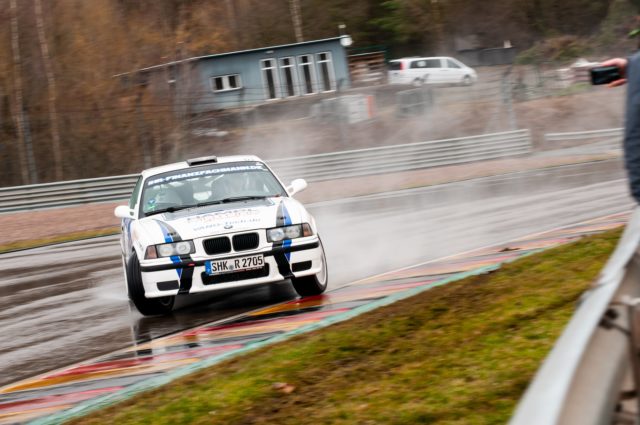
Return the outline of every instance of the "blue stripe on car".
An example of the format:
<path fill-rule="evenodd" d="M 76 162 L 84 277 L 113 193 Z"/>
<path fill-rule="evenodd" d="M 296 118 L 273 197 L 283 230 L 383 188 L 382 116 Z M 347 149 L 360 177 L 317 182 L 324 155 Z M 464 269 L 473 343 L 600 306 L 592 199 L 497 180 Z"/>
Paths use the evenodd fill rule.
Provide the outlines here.
<path fill-rule="evenodd" d="M 283 201 L 282 206 L 282 211 L 284 218 L 284 225 L 287 226 L 292 224 L 292 221 L 288 211 Z M 284 241 L 283 246 L 285 250 L 291 246 L 292 240 L 288 239 Z M 291 253 L 286 251 L 285 255 L 286 259 L 290 262 Z"/>
<path fill-rule="evenodd" d="M 289 262 L 290 254 L 288 253 L 279 252 L 274 255 L 274 258 L 277 264 L 279 273 L 286 279 L 292 276 L 291 268 Z M 276 227 L 283 227 L 287 222 L 290 223 L 291 219 L 284 205 L 284 201 L 281 201 L 278 207 L 276 215 Z M 273 242 L 273 249 L 290 245 L 292 241 L 287 241 Z"/>
<path fill-rule="evenodd" d="M 164 223 L 158 220 L 154 220 L 160 227 L 164 237 L 166 243 L 174 242 L 174 239 L 168 226 Z M 179 256 L 171 256 L 170 259 L 174 264 L 178 264 L 182 261 Z M 176 271 L 179 278 L 181 278 L 182 274 L 182 268 L 177 268 Z M 178 236 L 175 240 L 179 241 L 182 239 Z"/>

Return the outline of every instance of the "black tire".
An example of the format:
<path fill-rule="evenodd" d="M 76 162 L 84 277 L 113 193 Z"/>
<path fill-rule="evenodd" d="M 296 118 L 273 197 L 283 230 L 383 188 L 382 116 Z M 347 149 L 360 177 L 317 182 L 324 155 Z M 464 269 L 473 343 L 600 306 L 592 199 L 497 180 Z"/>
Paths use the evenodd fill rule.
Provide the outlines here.
<path fill-rule="evenodd" d="M 135 251 L 129 259 L 126 267 L 127 279 L 128 296 L 140 313 L 146 316 L 161 315 L 166 315 L 171 313 L 176 296 L 171 296 L 156 298 L 146 298 L 140 270 L 140 265 Z"/>
<path fill-rule="evenodd" d="M 421 87 L 424 83 L 423 79 L 419 78 L 415 78 L 412 83 L 412 86 L 417 87 Z"/>
<path fill-rule="evenodd" d="M 328 281 L 328 271 L 326 259 L 322 243 L 319 244 L 322 249 L 322 259 L 323 267 L 320 273 L 313 275 L 305 276 L 297 278 L 291 278 L 292 285 L 297 293 L 302 297 L 320 295 L 326 290 Z"/>

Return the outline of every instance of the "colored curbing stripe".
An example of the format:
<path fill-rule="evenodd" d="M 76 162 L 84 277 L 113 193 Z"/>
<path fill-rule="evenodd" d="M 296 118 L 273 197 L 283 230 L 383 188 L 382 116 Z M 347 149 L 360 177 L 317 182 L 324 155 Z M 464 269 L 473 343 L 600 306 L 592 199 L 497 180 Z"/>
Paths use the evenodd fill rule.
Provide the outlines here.
<path fill-rule="evenodd" d="M 238 344 L 233 345 L 225 345 L 184 350 L 168 353 L 151 355 L 144 357 L 138 357 L 127 359 L 108 361 L 83 365 L 46 376 L 45 378 L 50 378 L 64 376 L 80 375 L 116 369 L 121 370 L 138 366 L 153 364 L 166 363 L 166 361 L 198 358 L 216 353 L 237 349 L 242 346 Z"/>
<path fill-rule="evenodd" d="M 321 320 L 325 316 L 338 313 L 346 309 L 336 310 L 318 313 L 307 313 L 294 317 L 286 319 L 267 319 L 253 322 L 249 322 L 233 325 L 221 326 L 217 326 L 209 328 L 198 328 L 176 336 L 172 336 L 165 339 L 153 341 L 130 348 L 128 351 L 161 348 L 167 345 L 177 344 L 211 342 L 216 340 L 230 337 L 245 336 L 253 336 L 258 337 L 262 334 L 270 334 L 274 332 L 281 332 L 290 330 L 303 325 Z"/>
<path fill-rule="evenodd" d="M 32 410 L 43 408 L 47 408 L 64 405 L 71 403 L 77 403 L 107 393 L 114 392 L 125 388 L 121 386 L 116 387 L 109 387 L 69 394 L 45 396 L 37 399 L 11 402 L 4 403 L 0 403 L 0 408 L 1 412 L 0 417 L 13 413 L 22 413 L 18 409 L 24 406 L 28 406 Z"/>
<path fill-rule="evenodd" d="M 47 414 L 58 412 L 65 409 L 69 408 L 74 405 L 71 404 L 67 405 L 63 405 L 52 407 L 34 409 L 26 410 L 25 411 L 7 414 L 0 414 L 0 424 L 14 424 L 26 421 L 30 419 L 40 417 Z"/>
<path fill-rule="evenodd" d="M 198 359 L 185 359 L 167 362 L 162 364 L 146 366 L 140 366 L 121 369 L 114 369 L 103 371 L 90 372 L 78 375 L 70 376 L 60 376 L 49 378 L 42 378 L 36 381 L 31 381 L 14 385 L 3 389 L 1 393 L 5 393 L 28 390 L 39 388 L 84 381 L 126 375 L 143 375 L 172 369 L 188 363 L 193 363 L 198 361 Z"/>
<path fill-rule="evenodd" d="M 410 288 L 422 286 L 433 281 L 421 281 L 415 283 L 395 285 L 389 285 L 374 288 L 363 294 L 361 288 L 355 288 L 358 290 L 344 291 L 338 293 L 327 295 L 319 295 L 291 301 L 271 307 L 249 314 L 249 316 L 257 316 L 288 311 L 292 311 L 314 307 L 325 306 L 328 304 L 338 304 L 352 301 L 376 299 L 397 292 Z"/>
<path fill-rule="evenodd" d="M 169 372 L 162 376 L 155 377 L 133 385 L 120 391 L 83 402 L 65 411 L 57 413 L 45 418 L 37 419 L 29 423 L 33 425 L 52 425 L 85 415 L 91 412 L 130 398 L 138 394 L 167 384 L 177 379 L 214 365 L 223 361 L 268 345 L 283 341 L 295 336 L 328 326 L 332 324 L 344 321 L 378 308 L 418 294 L 426 290 L 468 277 L 486 273 L 498 269 L 500 265 L 493 265 L 457 274 L 442 280 L 400 292 L 347 311 L 329 316 L 321 320 L 298 327 L 268 339 L 248 344 L 241 349 L 227 352 Z"/>

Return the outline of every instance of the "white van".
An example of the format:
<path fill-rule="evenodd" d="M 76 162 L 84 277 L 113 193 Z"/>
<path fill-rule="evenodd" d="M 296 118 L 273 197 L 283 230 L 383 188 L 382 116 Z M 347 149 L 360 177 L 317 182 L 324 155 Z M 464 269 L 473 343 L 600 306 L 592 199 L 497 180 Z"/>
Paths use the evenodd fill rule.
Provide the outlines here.
<path fill-rule="evenodd" d="M 417 86 L 424 84 L 455 84 L 470 85 L 477 81 L 477 75 L 476 71 L 454 58 L 450 57 L 412 57 L 393 60 L 389 62 L 388 80 L 390 84 L 411 84 Z"/>

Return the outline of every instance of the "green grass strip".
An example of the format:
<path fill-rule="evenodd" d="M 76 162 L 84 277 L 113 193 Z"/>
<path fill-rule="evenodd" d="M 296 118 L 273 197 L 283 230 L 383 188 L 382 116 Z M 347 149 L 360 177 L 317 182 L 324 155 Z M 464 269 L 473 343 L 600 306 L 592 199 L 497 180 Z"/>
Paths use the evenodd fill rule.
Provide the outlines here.
<path fill-rule="evenodd" d="M 444 281 L 407 291 L 291 333 L 248 346 L 232 354 L 219 356 L 172 372 L 166 376 L 127 389 L 127 396 L 146 391 L 129 400 L 79 419 L 73 423 L 92 424 L 112 423 L 125 424 L 342 424 L 365 423 L 403 424 L 412 423 L 487 424 L 506 422 L 525 387 L 573 312 L 576 300 L 595 278 L 613 249 L 620 232 L 612 231 L 540 253 L 505 265 L 496 273 L 493 266 L 458 275 Z M 120 400 L 115 393 L 34 423 L 57 423 Z M 317 332 L 301 334 L 330 324 L 334 325 Z M 171 385 L 148 390 L 176 378 Z M 256 350 L 248 355 L 237 356 L 250 350 Z"/>
<path fill-rule="evenodd" d="M 120 229 L 119 227 L 112 227 L 108 228 L 76 232 L 36 239 L 12 242 L 7 244 L 0 244 L 0 254 L 10 252 L 34 248 L 67 242 L 70 242 L 98 237 L 114 235 L 119 233 Z"/>

